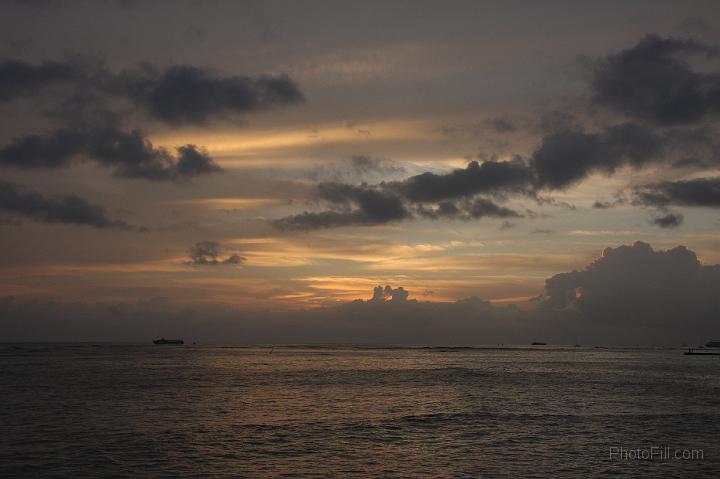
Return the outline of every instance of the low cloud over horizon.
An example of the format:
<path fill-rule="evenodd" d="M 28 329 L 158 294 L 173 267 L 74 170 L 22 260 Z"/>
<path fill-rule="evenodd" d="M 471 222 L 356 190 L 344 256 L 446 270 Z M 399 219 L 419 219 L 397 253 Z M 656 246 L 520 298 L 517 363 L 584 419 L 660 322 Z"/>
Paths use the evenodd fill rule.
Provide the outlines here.
<path fill-rule="evenodd" d="M 376 286 L 368 300 L 358 299 L 333 306 L 282 312 L 234 308 L 230 306 L 174 304 L 163 298 L 116 304 L 107 303 L 38 301 L 24 302 L 7 296 L 0 301 L 0 330 L 5 339 L 19 341 L 74 340 L 97 341 L 145 341 L 154 336 L 173 334 L 193 341 L 232 342 L 247 344 L 274 343 L 335 343 L 358 344 L 446 345 L 526 344 L 533 341 L 570 345 L 675 346 L 700 344 L 714 333 L 720 308 L 720 264 L 706 265 L 699 262 L 695 253 L 682 246 L 656 252 L 648 243 L 636 243 L 603 250 L 602 255 L 581 270 L 556 274 L 546 279 L 544 291 L 524 306 L 494 304 L 474 296 L 450 302 L 417 301 L 401 286 Z M 203 242 L 191 248 L 194 264 L 238 264 L 231 258 L 218 260 L 218 244 Z"/>

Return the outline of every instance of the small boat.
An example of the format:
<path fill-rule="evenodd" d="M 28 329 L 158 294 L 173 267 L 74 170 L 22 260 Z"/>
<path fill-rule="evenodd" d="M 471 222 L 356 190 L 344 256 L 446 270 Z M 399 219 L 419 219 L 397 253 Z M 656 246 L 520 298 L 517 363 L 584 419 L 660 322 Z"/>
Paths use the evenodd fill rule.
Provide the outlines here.
<path fill-rule="evenodd" d="M 183 339 L 172 339 L 158 338 L 160 339 L 155 339 L 154 338 L 153 343 L 157 345 L 179 344 L 181 345 L 185 343 Z"/>
<path fill-rule="evenodd" d="M 548 344 L 544 342 L 543 342 L 532 342 L 531 345 L 536 346 L 544 346 Z"/>
<path fill-rule="evenodd" d="M 683 353 L 685 355 L 695 355 L 716 356 L 720 356 L 720 352 L 717 351 L 713 352 L 705 352 L 704 348 L 699 348 L 700 350 L 699 352 L 697 349 L 689 348 L 688 351 Z"/>
<path fill-rule="evenodd" d="M 710 340 L 712 341 L 708 341 L 705 345 L 706 348 L 720 348 L 720 340 Z"/>

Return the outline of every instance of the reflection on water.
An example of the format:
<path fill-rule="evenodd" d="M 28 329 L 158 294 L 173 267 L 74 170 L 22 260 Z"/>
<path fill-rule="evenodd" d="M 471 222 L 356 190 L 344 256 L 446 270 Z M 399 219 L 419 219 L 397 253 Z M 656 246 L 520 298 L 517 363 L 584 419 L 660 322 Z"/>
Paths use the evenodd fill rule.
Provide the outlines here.
<path fill-rule="evenodd" d="M 209 477 L 337 476 L 354 477 L 479 477 L 586 477 L 595 476 L 714 477 L 720 469 L 720 362 L 715 358 L 682 356 L 681 351 L 565 349 L 472 350 L 468 349 L 244 348 L 208 346 L 173 347 L 109 345 L 1 345 L 0 354 L 1 425 L 0 474 L 4 477 Z M 610 460 L 610 447 L 646 448 L 703 449 L 704 460 Z"/>

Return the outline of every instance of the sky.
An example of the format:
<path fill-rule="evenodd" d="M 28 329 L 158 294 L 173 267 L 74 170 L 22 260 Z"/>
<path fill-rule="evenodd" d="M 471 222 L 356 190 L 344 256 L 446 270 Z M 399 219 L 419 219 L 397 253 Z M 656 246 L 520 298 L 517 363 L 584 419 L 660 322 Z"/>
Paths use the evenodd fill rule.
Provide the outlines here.
<path fill-rule="evenodd" d="M 619 344 L 692 344 L 720 336 L 720 215 L 720 160 L 717 130 L 720 117 L 720 9 L 714 1 L 387 2 L 73 1 L 0 1 L 0 327 L 7 340 L 144 340 L 155 335 L 248 342 L 324 342 L 418 344 L 488 344 L 538 340 Z"/>

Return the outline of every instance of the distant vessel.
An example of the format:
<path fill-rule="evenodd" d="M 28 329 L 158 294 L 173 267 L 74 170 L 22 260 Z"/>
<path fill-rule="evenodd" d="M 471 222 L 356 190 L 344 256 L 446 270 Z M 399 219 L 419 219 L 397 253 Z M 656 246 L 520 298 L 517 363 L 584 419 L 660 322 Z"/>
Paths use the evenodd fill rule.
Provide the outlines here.
<path fill-rule="evenodd" d="M 548 344 L 544 342 L 532 342 L 531 345 L 540 345 L 544 346 Z"/>
<path fill-rule="evenodd" d="M 157 345 L 174 344 L 184 344 L 184 340 L 182 339 L 170 339 L 161 338 L 153 340 L 153 343 Z"/>
<path fill-rule="evenodd" d="M 706 343 L 705 346 L 700 346 L 697 348 L 688 348 L 688 351 L 683 354 L 686 355 L 703 355 L 720 356 L 720 351 L 706 351 L 706 348 L 710 349 L 711 348 L 720 348 L 720 340 L 711 340 Z"/>
<path fill-rule="evenodd" d="M 720 352 L 703 352 L 704 348 L 700 348 L 700 351 L 697 350 L 689 347 L 688 351 L 683 353 L 685 355 L 697 355 L 716 356 L 720 356 Z"/>

